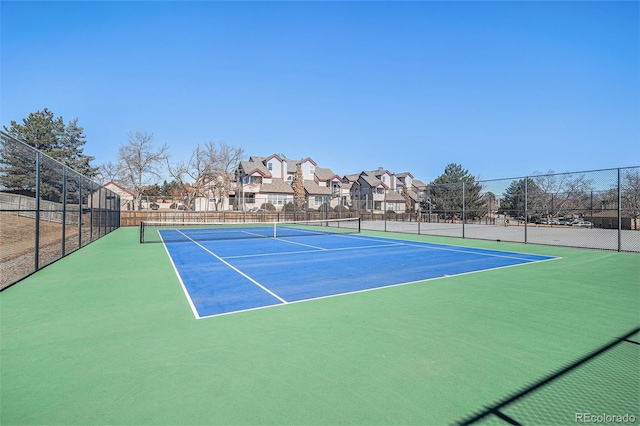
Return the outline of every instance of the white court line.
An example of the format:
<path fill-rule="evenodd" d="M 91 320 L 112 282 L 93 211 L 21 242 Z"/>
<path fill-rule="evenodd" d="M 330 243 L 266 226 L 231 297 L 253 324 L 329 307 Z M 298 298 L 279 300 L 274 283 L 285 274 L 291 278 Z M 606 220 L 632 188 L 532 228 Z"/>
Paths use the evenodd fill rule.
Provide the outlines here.
<path fill-rule="evenodd" d="M 458 252 L 470 254 L 475 254 L 492 257 L 506 258 L 527 261 L 531 263 L 543 261 L 561 259 L 561 257 L 544 255 L 539 255 L 527 253 L 520 253 L 503 250 L 472 248 L 435 243 L 426 242 L 422 243 L 418 241 L 406 241 L 383 237 L 373 237 L 349 235 L 344 235 L 344 237 L 366 240 L 378 240 L 382 239 L 400 241 L 404 241 L 399 244 L 426 249 L 432 249 L 437 250 Z M 528 259 L 523 257 L 511 256 L 493 253 L 493 252 L 515 254 L 525 256 L 539 256 L 550 257 L 550 259 L 538 259 L 540 260 Z M 489 252 L 479 252 L 475 250 L 487 251 Z"/>
<path fill-rule="evenodd" d="M 312 253 L 320 251 L 326 252 L 341 251 L 364 249 L 369 249 L 389 247 L 404 245 L 403 243 L 392 243 L 390 244 L 381 244 L 369 246 L 360 246 L 337 248 L 328 249 L 326 248 L 321 248 L 314 250 L 305 250 L 289 252 L 276 252 L 253 254 L 245 255 L 225 256 L 224 259 L 233 259 L 242 258 L 261 257 L 281 255 L 293 255 L 301 253 Z"/>
<path fill-rule="evenodd" d="M 375 287 L 327 295 L 291 301 L 287 303 L 288 305 L 324 299 L 374 291 L 391 288 L 404 286 L 427 282 L 437 280 L 491 271 L 507 268 L 523 266 L 529 263 L 536 263 L 542 261 L 529 261 L 531 262 L 512 265 L 499 266 L 494 268 L 482 269 L 450 275 L 445 274 L 442 276 L 429 278 L 407 282 L 384 285 Z M 282 305 L 269 305 L 267 306 L 263 306 L 241 310 L 216 314 L 208 315 L 200 317 L 202 319 L 210 318 L 262 309 L 278 307 Z M 559 258 L 549 259 L 550 260 L 554 260 Z"/>
<path fill-rule="evenodd" d="M 304 246 L 316 249 L 318 251 L 328 250 L 328 249 L 321 247 L 307 244 L 291 241 L 281 238 L 276 238 L 277 241 L 285 242 L 290 244 L 301 245 L 299 246 Z"/>
<path fill-rule="evenodd" d="M 178 270 L 168 249 L 167 245 L 164 241 L 161 234 L 158 229 L 158 233 L 161 240 L 169 258 L 172 266 L 178 278 L 180 284 L 186 297 L 190 307 L 196 319 L 200 319 L 201 318 L 194 304 Z"/>
<path fill-rule="evenodd" d="M 262 285 L 254 279 L 249 276 L 232 265 L 208 249 L 198 242 L 192 239 L 188 236 L 178 230 L 178 232 L 220 261 L 235 271 L 266 292 L 282 302 L 282 303 L 287 304 L 288 302 L 284 299 L 267 288 Z"/>

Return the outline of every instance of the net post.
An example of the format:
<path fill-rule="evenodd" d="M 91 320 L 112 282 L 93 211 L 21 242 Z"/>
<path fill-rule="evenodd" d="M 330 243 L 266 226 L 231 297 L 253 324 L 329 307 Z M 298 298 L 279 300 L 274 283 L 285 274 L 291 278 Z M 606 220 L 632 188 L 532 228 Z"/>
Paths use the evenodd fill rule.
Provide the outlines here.
<path fill-rule="evenodd" d="M 140 243 L 143 244 L 144 242 L 144 221 L 140 221 Z"/>

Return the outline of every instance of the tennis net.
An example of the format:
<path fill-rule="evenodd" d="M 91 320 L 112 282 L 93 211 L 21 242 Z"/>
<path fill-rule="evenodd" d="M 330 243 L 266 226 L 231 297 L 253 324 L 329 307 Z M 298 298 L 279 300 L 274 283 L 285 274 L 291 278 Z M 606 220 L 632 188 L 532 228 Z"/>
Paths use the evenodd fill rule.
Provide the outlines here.
<path fill-rule="evenodd" d="M 274 238 L 315 235 L 360 233 L 360 218 L 344 218 L 342 219 L 310 220 L 303 221 L 275 222 L 177 222 L 155 221 L 143 221 L 140 225 L 140 243 L 167 242 L 181 242 L 252 238 Z"/>

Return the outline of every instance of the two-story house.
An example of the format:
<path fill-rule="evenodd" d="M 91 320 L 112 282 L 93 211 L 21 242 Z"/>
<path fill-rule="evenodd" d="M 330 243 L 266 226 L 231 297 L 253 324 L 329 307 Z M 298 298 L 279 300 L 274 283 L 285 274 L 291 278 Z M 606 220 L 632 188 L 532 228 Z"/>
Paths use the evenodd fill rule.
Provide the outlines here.
<path fill-rule="evenodd" d="M 301 170 L 304 182 L 305 202 L 303 208 L 309 210 L 334 209 L 339 205 L 364 211 L 381 212 L 385 211 L 404 212 L 408 210 L 414 212 L 419 210 L 422 189 L 425 185 L 408 172 L 395 174 L 381 167 L 375 170 L 362 172 L 341 177 L 328 168 L 319 167 L 313 159 L 292 160 L 281 154 L 273 154 L 267 157 L 251 156 L 248 161 L 241 161 L 235 173 L 236 189 L 230 204 L 239 210 L 249 211 L 263 208 L 268 203 L 281 210 L 289 203 L 294 203 L 294 190 L 292 185 L 297 168 Z"/>
<path fill-rule="evenodd" d="M 239 210 L 249 210 L 262 208 L 266 203 L 274 205 L 277 210 L 281 210 L 289 203 L 294 203 L 294 190 L 292 185 L 297 168 L 300 167 L 303 177 L 306 201 L 304 207 L 306 209 L 319 209 L 324 205 L 333 208 L 339 204 L 346 204 L 347 200 L 343 198 L 349 196 L 342 191 L 342 179 L 330 169 L 318 167 L 313 159 L 292 160 L 281 154 L 273 154 L 267 157 L 251 156 L 248 161 L 241 161 L 236 171 L 236 205 Z"/>

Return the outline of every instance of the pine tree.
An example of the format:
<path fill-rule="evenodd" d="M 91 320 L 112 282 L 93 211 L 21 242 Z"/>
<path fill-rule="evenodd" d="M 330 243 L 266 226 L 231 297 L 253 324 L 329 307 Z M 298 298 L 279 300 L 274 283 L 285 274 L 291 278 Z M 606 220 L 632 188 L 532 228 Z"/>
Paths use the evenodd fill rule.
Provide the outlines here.
<path fill-rule="evenodd" d="M 467 219 L 480 217 L 484 214 L 481 193 L 482 187 L 470 173 L 460 165 L 452 163 L 446 166 L 443 174 L 437 177 L 429 186 L 430 197 L 434 207 L 434 211 L 439 212 L 446 219 L 462 218 L 463 208 Z"/>

